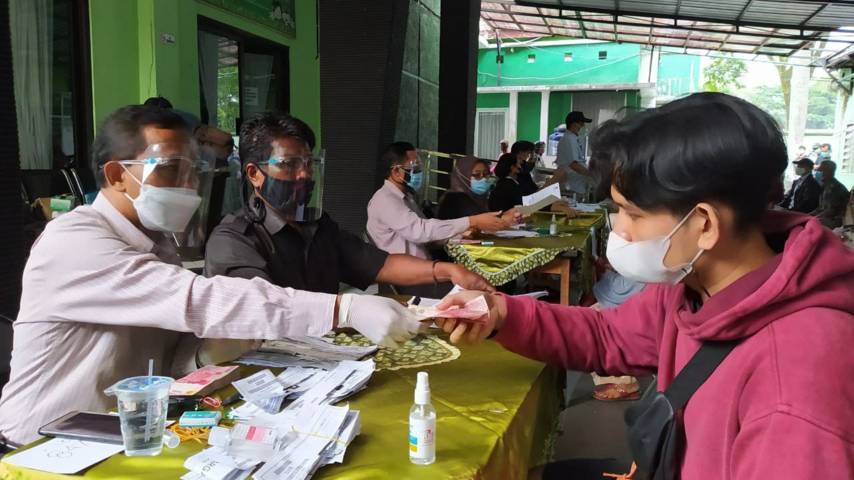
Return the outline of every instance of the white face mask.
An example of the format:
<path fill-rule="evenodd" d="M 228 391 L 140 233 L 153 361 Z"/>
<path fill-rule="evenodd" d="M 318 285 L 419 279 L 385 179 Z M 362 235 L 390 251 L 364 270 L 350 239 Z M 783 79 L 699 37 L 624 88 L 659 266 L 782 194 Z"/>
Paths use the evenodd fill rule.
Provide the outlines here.
<path fill-rule="evenodd" d="M 694 264 L 704 251 L 702 248 L 689 263 L 672 267 L 666 267 L 663 262 L 666 255 L 669 250 L 672 237 L 694 212 L 693 208 L 674 228 L 667 236 L 642 241 L 630 242 L 614 232 L 610 232 L 607 247 L 607 257 L 613 268 L 621 275 L 632 280 L 643 283 L 665 283 L 676 284 L 683 280 L 693 269 Z"/>
<path fill-rule="evenodd" d="M 169 232 L 183 232 L 199 206 L 202 199 L 194 189 L 174 187 L 157 187 L 141 183 L 132 173 L 128 172 L 141 186 L 140 194 L 134 199 L 125 193 L 126 196 L 132 203 L 144 228 L 154 231 Z"/>
<path fill-rule="evenodd" d="M 800 167 L 796 167 L 795 172 L 796 174 L 800 176 L 804 176 L 807 172 L 806 168 Z"/>

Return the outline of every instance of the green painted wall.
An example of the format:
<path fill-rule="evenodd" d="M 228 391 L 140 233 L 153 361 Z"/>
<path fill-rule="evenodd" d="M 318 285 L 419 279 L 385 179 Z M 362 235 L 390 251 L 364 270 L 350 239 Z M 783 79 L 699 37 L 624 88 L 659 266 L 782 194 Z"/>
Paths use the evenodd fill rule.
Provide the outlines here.
<path fill-rule="evenodd" d="M 513 42 L 505 42 L 503 50 L 504 60 L 501 70 L 502 77 L 501 86 L 546 85 L 602 84 L 636 83 L 640 64 L 640 45 L 610 43 L 528 47 L 513 47 Z M 479 53 L 478 68 L 478 87 L 497 86 L 496 49 L 481 49 Z M 599 51 L 607 51 L 607 59 L 599 60 Z M 572 53 L 572 61 L 564 61 L 567 53 Z M 535 55 L 534 63 L 528 63 L 528 55 Z"/>
<path fill-rule="evenodd" d="M 521 92 L 518 94 L 517 107 L 517 129 L 516 136 L 517 140 L 527 140 L 535 142 L 541 139 L 540 130 L 541 92 Z"/>
<path fill-rule="evenodd" d="M 477 95 L 476 100 L 476 108 L 509 108 L 509 93 L 482 93 Z"/>
<path fill-rule="evenodd" d="M 232 27 L 289 47 L 290 67 L 291 113 L 307 122 L 320 137 L 320 113 L 319 62 L 316 57 L 316 41 L 315 0 L 296 0 L 297 38 L 290 38 L 275 30 L 216 7 L 196 0 L 89 0 L 91 54 L 92 58 L 93 114 L 97 125 L 110 113 L 121 106 L 140 102 L 151 96 L 161 95 L 169 99 L 175 107 L 198 115 L 200 106 L 198 72 L 197 17 L 201 15 Z M 160 41 L 160 33 L 171 33 L 176 39 L 175 44 L 165 44 Z"/>
<path fill-rule="evenodd" d="M 550 129 L 554 128 L 558 125 L 564 123 L 566 115 L 572 110 L 572 92 L 554 91 L 550 93 L 549 103 L 548 124 Z M 552 133 L 550 130 L 548 134 Z"/>
<path fill-rule="evenodd" d="M 702 90 L 701 89 L 700 81 L 701 77 L 701 57 L 693 55 L 686 55 L 664 51 L 660 53 L 658 73 L 658 82 L 659 94 L 663 95 L 680 96 Z"/>

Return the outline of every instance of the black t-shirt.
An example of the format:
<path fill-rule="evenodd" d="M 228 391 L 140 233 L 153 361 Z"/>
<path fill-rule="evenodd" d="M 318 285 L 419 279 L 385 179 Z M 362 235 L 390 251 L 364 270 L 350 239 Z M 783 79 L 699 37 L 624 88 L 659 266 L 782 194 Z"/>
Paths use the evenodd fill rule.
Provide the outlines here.
<path fill-rule="evenodd" d="M 520 187 L 518 183 L 509 177 L 506 177 L 499 180 L 490 195 L 489 200 L 489 211 L 504 211 L 509 210 L 522 203 L 522 195 Z"/>
<path fill-rule="evenodd" d="M 206 248 L 205 271 L 206 276 L 222 275 L 245 278 L 263 278 L 279 286 L 324 293 L 338 293 L 340 281 L 363 290 L 374 283 L 389 254 L 365 242 L 351 233 L 341 229 L 325 212 L 319 221 L 303 225 L 301 232 L 288 224 L 268 237 L 268 242 L 263 238 L 267 232 L 262 224 L 252 224 L 240 211 L 225 217 L 212 233 Z"/>

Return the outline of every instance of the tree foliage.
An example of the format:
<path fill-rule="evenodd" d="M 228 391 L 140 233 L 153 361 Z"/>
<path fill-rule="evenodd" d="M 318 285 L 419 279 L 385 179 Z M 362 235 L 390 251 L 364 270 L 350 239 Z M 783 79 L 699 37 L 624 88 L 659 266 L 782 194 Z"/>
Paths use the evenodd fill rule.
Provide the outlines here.
<path fill-rule="evenodd" d="M 705 80 L 703 85 L 704 91 L 716 92 L 731 93 L 744 87 L 740 79 L 746 72 L 747 68 L 745 62 L 741 60 L 733 58 L 722 58 L 716 58 L 708 65 L 704 69 L 704 76 Z"/>

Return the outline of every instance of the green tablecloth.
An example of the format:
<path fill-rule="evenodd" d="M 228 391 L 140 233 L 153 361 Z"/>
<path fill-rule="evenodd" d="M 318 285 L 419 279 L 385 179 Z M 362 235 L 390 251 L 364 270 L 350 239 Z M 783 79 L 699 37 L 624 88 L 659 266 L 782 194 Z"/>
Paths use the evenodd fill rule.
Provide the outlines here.
<path fill-rule="evenodd" d="M 415 369 L 388 370 L 376 372 L 366 389 L 349 400 L 351 408 L 362 411 L 362 432 L 349 447 L 343 464 L 324 467 L 314 477 L 352 480 L 386 478 L 414 479 L 463 478 L 496 479 L 523 478 L 529 468 L 546 460 L 544 447 L 553 431 L 560 408 L 562 375 L 559 370 L 505 351 L 494 342 L 488 341 L 480 345 L 461 347 L 461 357 L 451 362 Z M 119 454 L 89 469 L 83 478 L 102 479 L 175 479 L 187 472 L 182 465 L 187 457 L 201 450 L 203 446 L 194 442 L 186 442 L 174 450 L 167 449 L 158 457 L 129 457 Z M 410 464 L 408 457 L 408 414 L 412 401 L 417 370 L 429 371 L 433 402 L 438 414 L 437 431 L 437 462 L 429 467 Z M 68 477 L 27 470 L 0 462 L 0 479 L 55 479 Z M 256 370 L 242 367 L 246 373 Z"/>
<path fill-rule="evenodd" d="M 489 245 L 477 244 L 449 244 L 445 247 L 449 255 L 454 261 L 479 274 L 494 285 L 503 285 L 526 273 L 550 262 L 563 253 L 580 259 L 580 273 L 584 291 L 590 291 L 593 282 L 592 245 L 594 235 L 591 230 L 600 231 L 604 223 L 604 215 L 599 213 L 585 213 L 574 219 L 568 219 L 564 216 L 554 215 L 558 225 L 558 236 L 544 235 L 534 237 L 509 239 L 486 236 L 482 239 L 493 244 Z M 552 214 L 548 213 L 534 213 L 531 222 L 537 228 L 548 228 Z"/>

